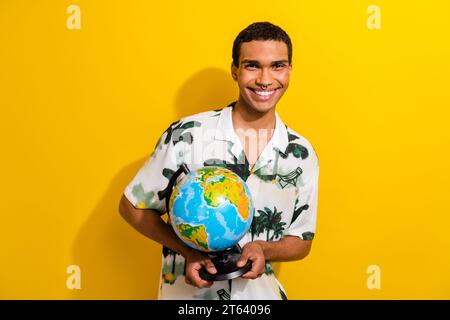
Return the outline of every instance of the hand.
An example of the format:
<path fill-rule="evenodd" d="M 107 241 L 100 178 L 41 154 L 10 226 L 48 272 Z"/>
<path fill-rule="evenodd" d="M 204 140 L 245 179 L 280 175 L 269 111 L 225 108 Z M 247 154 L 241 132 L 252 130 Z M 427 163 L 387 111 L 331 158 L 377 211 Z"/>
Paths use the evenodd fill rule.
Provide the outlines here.
<path fill-rule="evenodd" d="M 254 241 L 246 244 L 242 249 L 241 257 L 239 259 L 237 263 L 237 267 L 243 267 L 249 259 L 252 263 L 252 269 L 240 277 L 247 279 L 255 279 L 260 277 L 264 273 L 265 269 L 265 258 L 263 249 L 263 245 L 258 241 Z"/>
<path fill-rule="evenodd" d="M 199 288 L 208 288 L 212 286 L 213 282 L 211 281 L 207 281 L 202 279 L 199 274 L 199 270 L 203 267 L 205 267 L 209 273 L 213 274 L 217 273 L 217 271 L 209 256 L 206 254 L 195 250 L 186 256 L 186 270 L 185 281 L 186 283 Z"/>

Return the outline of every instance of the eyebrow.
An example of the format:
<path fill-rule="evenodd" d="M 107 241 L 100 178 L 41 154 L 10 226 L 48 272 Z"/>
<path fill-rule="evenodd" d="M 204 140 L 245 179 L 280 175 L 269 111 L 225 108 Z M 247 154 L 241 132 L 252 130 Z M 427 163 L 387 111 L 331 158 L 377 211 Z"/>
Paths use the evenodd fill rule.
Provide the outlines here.
<path fill-rule="evenodd" d="M 256 60 L 245 59 L 241 61 L 241 64 L 247 63 L 251 63 L 255 64 L 260 65 L 259 61 L 257 60 Z M 287 60 L 276 60 L 278 61 L 274 61 L 270 64 L 274 65 L 272 64 L 283 63 L 289 63 L 289 61 Z"/>

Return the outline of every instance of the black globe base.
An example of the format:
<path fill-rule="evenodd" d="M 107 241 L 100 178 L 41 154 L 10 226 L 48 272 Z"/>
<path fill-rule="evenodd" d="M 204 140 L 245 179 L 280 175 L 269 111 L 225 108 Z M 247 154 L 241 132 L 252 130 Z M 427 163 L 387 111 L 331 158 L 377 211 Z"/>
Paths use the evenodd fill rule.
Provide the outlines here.
<path fill-rule="evenodd" d="M 241 249 L 239 245 L 237 245 L 232 248 L 227 250 L 213 253 L 209 254 L 213 263 L 216 267 L 217 273 L 213 274 L 209 273 L 204 267 L 199 270 L 199 275 L 203 280 L 212 281 L 221 281 L 233 279 L 238 277 L 246 273 L 251 270 L 252 264 L 250 260 L 242 267 L 238 267 L 236 264 L 239 259 L 241 255 Z"/>

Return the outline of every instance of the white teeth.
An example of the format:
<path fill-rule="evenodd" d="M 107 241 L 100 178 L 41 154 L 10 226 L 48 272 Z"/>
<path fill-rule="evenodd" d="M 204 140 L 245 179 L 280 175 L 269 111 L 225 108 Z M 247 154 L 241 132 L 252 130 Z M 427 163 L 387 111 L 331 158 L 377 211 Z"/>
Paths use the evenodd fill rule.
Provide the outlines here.
<path fill-rule="evenodd" d="M 269 91 L 256 91 L 255 89 L 255 93 L 262 96 L 267 96 L 273 93 L 274 91 L 275 90 Z"/>

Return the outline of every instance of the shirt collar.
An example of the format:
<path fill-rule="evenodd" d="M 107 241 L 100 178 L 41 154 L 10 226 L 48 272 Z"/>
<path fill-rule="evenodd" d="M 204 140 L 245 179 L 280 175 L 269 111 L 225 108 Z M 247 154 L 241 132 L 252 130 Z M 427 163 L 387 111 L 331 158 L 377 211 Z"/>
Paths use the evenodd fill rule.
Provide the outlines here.
<path fill-rule="evenodd" d="M 276 117 L 276 123 L 274 133 L 272 137 L 264 149 L 258 160 L 251 171 L 254 171 L 266 165 L 275 161 L 279 155 L 278 152 L 284 153 L 288 144 L 288 130 L 276 111 L 275 113 Z M 228 141 L 232 143 L 231 149 L 230 150 L 234 156 L 238 159 L 240 158 L 243 151 L 242 146 L 237 135 L 234 130 L 232 119 L 232 110 L 236 103 L 236 100 L 224 108 L 223 108 L 219 117 L 215 135 L 216 140 Z"/>

